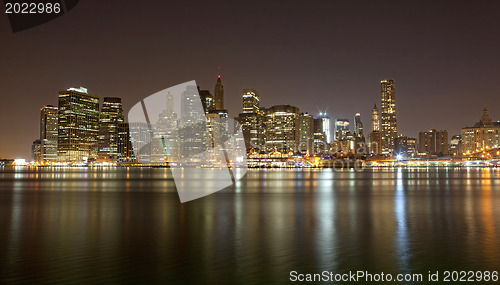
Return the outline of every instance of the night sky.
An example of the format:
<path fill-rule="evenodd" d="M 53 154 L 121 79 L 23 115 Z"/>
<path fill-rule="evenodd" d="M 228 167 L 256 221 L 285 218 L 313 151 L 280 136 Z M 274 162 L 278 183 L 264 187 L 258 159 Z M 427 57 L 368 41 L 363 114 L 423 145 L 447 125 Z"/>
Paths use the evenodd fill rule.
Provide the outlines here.
<path fill-rule="evenodd" d="M 314 115 L 327 108 L 330 117 L 353 119 L 354 113 L 361 112 L 366 131 L 371 129 L 370 114 L 374 104 L 380 105 L 380 80 L 394 78 L 396 82 L 396 102 L 399 133 L 415 137 L 422 130 L 433 128 L 449 130 L 450 135 L 458 134 L 461 128 L 476 123 L 480 118 L 483 106 L 487 105 L 494 120 L 500 119 L 500 1 L 241 1 L 163 1 L 83 0 L 67 14 L 43 25 L 17 33 L 12 33 L 6 15 L 0 15 L 0 157 L 7 158 L 21 157 L 30 158 L 31 142 L 39 137 L 39 108 L 45 104 L 57 105 L 57 92 L 71 87 L 86 86 L 93 95 L 123 97 L 125 113 L 139 100 L 165 88 L 194 79 L 202 89 L 213 91 L 218 72 L 217 67 L 221 65 L 226 106 L 232 117 L 241 112 L 241 89 L 247 87 L 257 88 L 261 96 L 261 105 L 290 104 Z"/>

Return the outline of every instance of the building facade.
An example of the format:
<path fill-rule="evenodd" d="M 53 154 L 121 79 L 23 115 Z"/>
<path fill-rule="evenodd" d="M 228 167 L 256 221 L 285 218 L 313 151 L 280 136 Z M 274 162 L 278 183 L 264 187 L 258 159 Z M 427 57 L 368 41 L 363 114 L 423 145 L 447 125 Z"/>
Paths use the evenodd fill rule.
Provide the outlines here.
<path fill-rule="evenodd" d="M 486 107 L 484 107 L 483 114 L 479 122 L 477 122 L 474 126 L 470 127 L 466 127 L 462 129 L 461 133 L 462 141 L 462 150 L 463 154 L 472 154 L 475 152 L 498 147 L 500 146 L 500 122 L 498 121 L 496 122 L 491 119 L 489 115 Z"/>
<path fill-rule="evenodd" d="M 308 154 L 312 155 L 314 152 L 313 146 L 314 142 L 314 120 L 315 120 L 313 116 L 307 113 L 301 113 L 299 118 L 300 122 L 299 133 L 299 150 L 301 154 Z"/>
<path fill-rule="evenodd" d="M 330 116 L 328 116 L 326 112 L 320 112 L 316 119 L 321 119 L 322 121 L 322 126 L 323 132 L 325 135 L 326 141 L 328 144 L 331 143 L 332 139 L 331 128 L 331 124 L 330 120 L 331 120 Z"/>
<path fill-rule="evenodd" d="M 297 151 L 299 144 L 299 131 L 300 127 L 299 122 L 299 108 L 288 105 L 276 105 L 266 109 L 264 118 L 265 144 L 265 151 L 272 151 L 274 148 L 281 152 L 289 152 L 290 150 Z"/>
<path fill-rule="evenodd" d="M 119 124 L 124 123 L 124 118 L 121 98 L 113 97 L 104 97 L 103 104 L 100 115 L 99 135 L 98 146 L 98 158 L 103 161 L 110 162 L 117 162 L 120 158 L 120 153 L 118 148 L 119 140 Z"/>
<path fill-rule="evenodd" d="M 40 162 L 47 163 L 53 163 L 57 161 L 57 154 L 58 132 L 58 108 L 50 105 L 46 105 L 41 108 L 40 131 Z"/>
<path fill-rule="evenodd" d="M 60 91 L 58 101 L 58 145 L 57 147 L 58 161 L 63 162 L 80 162 L 97 158 L 98 152 L 99 118 L 99 96 L 88 93 L 86 88 L 81 87 L 79 88 L 70 88 L 64 91 Z"/>
<path fill-rule="evenodd" d="M 393 79 L 389 80 L 381 80 L 381 122 L 382 144 L 382 150 L 383 154 L 392 155 L 395 149 L 395 144 L 397 136 L 397 123 L 396 116 L 395 93 L 395 83 Z"/>
<path fill-rule="evenodd" d="M 336 141 L 343 140 L 346 138 L 347 134 L 349 131 L 349 120 L 347 119 L 343 119 L 337 118 L 335 121 L 335 139 Z"/>

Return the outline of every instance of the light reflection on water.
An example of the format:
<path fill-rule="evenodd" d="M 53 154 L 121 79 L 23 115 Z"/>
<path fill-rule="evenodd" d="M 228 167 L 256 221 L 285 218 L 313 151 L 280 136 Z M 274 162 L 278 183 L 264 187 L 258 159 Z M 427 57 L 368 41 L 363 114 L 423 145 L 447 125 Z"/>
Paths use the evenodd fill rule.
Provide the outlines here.
<path fill-rule="evenodd" d="M 0 281 L 43 283 L 133 283 L 137 282 L 202 283 L 254 283 L 287 281 L 291 270 L 307 273 L 318 273 L 325 270 L 341 273 L 351 270 L 365 270 L 375 273 L 426 273 L 430 270 L 498 270 L 500 263 L 499 169 L 459 168 L 377 169 L 363 172 L 320 170 L 252 170 L 234 186 L 202 199 L 180 204 L 170 172 L 166 169 L 132 168 L 107 169 L 69 168 L 9 169 L 0 169 Z"/>

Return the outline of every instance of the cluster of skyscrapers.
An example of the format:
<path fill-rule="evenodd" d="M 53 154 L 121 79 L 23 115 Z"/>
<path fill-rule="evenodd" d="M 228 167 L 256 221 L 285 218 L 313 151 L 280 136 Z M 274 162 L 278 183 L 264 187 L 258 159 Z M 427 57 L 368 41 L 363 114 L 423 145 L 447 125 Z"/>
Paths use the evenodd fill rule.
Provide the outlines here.
<path fill-rule="evenodd" d="M 348 156 L 357 156 L 388 157 L 401 156 L 410 157 L 436 155 L 460 155 L 472 153 L 489 148 L 494 148 L 500 146 L 500 123 L 492 121 L 485 107 L 481 120 L 472 127 L 464 128 L 461 134 L 453 137 L 449 144 L 447 131 L 433 129 L 420 132 L 418 140 L 398 133 L 396 112 L 395 81 L 391 79 L 381 81 L 380 111 L 375 104 L 371 114 L 371 131 L 366 136 L 360 113 L 355 114 L 353 120 L 353 131 L 350 130 L 350 120 L 338 117 L 333 123 L 327 112 L 321 112 L 316 116 L 301 111 L 298 107 L 287 105 L 277 105 L 265 108 L 261 106 L 259 92 L 253 88 L 244 88 L 242 94 L 242 111 L 236 119 L 241 125 L 248 153 L 266 154 L 272 152 L 291 153 L 295 155 L 329 157 Z M 89 93 L 86 88 L 80 87 L 59 91 L 58 106 L 45 105 L 41 108 L 40 139 L 34 140 L 32 148 L 33 160 L 40 163 L 51 163 L 64 162 L 69 163 L 90 161 L 103 162 L 134 162 L 141 158 L 134 156 L 133 145 L 144 144 L 151 141 L 153 134 L 151 130 L 140 123 L 125 123 L 121 99 L 116 97 L 104 97 L 100 111 L 100 97 Z M 187 103 L 201 100 L 209 128 L 218 125 L 209 123 L 228 117 L 228 111 L 224 107 L 224 87 L 219 74 L 213 96 L 209 90 L 186 90 Z M 173 110 L 173 98 L 167 98 L 165 110 L 160 115 L 157 125 L 165 130 L 155 130 L 164 138 L 172 137 L 174 126 L 168 127 L 178 121 L 177 115 Z M 160 156 L 183 157 L 194 151 L 190 146 L 197 145 L 186 139 L 182 145 L 167 139 L 162 143 L 169 146 L 166 154 L 164 147 L 152 144 L 150 148 L 161 147 Z M 188 113 L 187 120 L 191 117 Z"/>

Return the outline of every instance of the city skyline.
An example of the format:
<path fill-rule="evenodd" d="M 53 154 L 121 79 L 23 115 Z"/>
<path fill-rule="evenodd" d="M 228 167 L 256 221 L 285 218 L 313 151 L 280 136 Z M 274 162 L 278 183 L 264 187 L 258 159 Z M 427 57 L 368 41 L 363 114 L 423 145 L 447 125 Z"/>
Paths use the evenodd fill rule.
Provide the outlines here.
<path fill-rule="evenodd" d="M 394 80 L 381 80 L 381 119 L 375 103 L 371 116 L 372 131 L 365 137 L 360 113 L 355 113 L 351 129 L 348 119 L 335 118 L 334 126 L 336 140 L 329 142 L 331 122 L 326 111 L 321 111 L 315 117 L 295 106 L 284 104 L 269 106 L 260 106 L 259 92 L 253 88 L 243 88 L 241 95 L 242 111 L 236 119 L 241 125 L 243 137 L 248 155 L 257 158 L 259 153 L 267 157 L 268 153 L 280 152 L 303 156 L 306 162 L 311 155 L 329 159 L 336 157 L 350 156 L 380 159 L 380 155 L 390 158 L 420 158 L 436 156 L 441 157 L 450 154 L 454 156 L 473 155 L 480 150 L 483 156 L 492 154 L 482 153 L 491 147 L 496 149 L 500 144 L 500 122 L 492 120 L 485 105 L 480 121 L 472 127 L 466 126 L 462 128 L 460 134 L 452 137 L 456 140 L 449 142 L 448 130 L 438 130 L 432 129 L 419 132 L 418 140 L 397 132 L 395 89 L 396 84 Z M 89 93 L 86 87 L 70 88 L 59 92 L 59 106 L 44 105 L 40 110 L 40 138 L 33 141 L 31 148 L 31 161 L 44 164 L 94 162 L 105 163 L 156 163 L 164 161 L 164 154 L 168 153 L 172 161 L 187 156 L 198 148 L 187 150 L 187 144 L 178 142 L 180 147 L 177 152 L 175 144 L 170 141 L 177 127 L 192 123 L 192 119 L 198 116 L 202 116 L 211 137 L 219 137 L 220 121 L 228 119 L 228 110 L 224 109 L 223 82 L 218 74 L 213 96 L 208 90 L 203 90 L 198 86 L 191 86 L 182 93 L 184 99 L 181 104 L 183 115 L 177 123 L 177 114 L 173 112 L 174 104 L 173 95 L 169 93 L 165 99 L 165 108 L 160 114 L 157 122 L 146 128 L 137 126 L 135 122 L 125 122 L 121 97 L 104 97 L 102 104 L 99 96 Z M 145 131 L 157 138 L 164 140 L 163 147 L 152 142 L 147 151 L 137 149 L 137 143 L 143 144 L 143 136 L 130 134 Z M 210 137 L 195 136 L 201 146 L 210 143 L 214 147 L 214 140 L 204 141 Z M 131 152 L 133 144 L 136 156 L 139 152 L 144 159 L 138 161 Z M 192 112 L 194 105 L 200 104 L 202 114 Z"/>
<path fill-rule="evenodd" d="M 451 136 L 460 133 L 461 128 L 478 120 L 476 112 L 487 105 L 492 118 L 500 119 L 500 99 L 497 79 L 499 60 L 496 56 L 500 41 L 495 35 L 500 25 L 496 15 L 500 9 L 500 3 L 486 2 L 473 6 L 445 1 L 434 3 L 431 10 L 426 3 L 405 4 L 394 1 L 381 5 L 369 2 L 364 3 L 314 2 L 308 5 L 253 2 L 239 5 L 228 3 L 213 6 L 209 3 L 157 4 L 159 8 L 137 13 L 135 4 L 116 2 L 112 13 L 90 1 L 81 3 L 65 16 L 30 30 L 12 34 L 6 19 L 0 22 L 0 35 L 8 40 L 0 48 L 3 64 L 0 68 L 3 104 L 0 108 L 0 131 L 5 134 L 0 142 L 0 157 L 29 157 L 29 148 L 17 142 L 30 141 L 39 133 L 36 111 L 43 105 L 57 105 L 54 96 L 58 90 L 74 86 L 88 86 L 96 95 L 123 98 L 125 112 L 141 98 L 169 86 L 195 78 L 201 86 L 212 86 L 219 65 L 224 78 L 225 108 L 230 110 L 230 118 L 239 114 L 241 89 L 250 86 L 259 91 L 263 107 L 289 103 L 313 114 L 327 106 L 331 118 L 351 118 L 356 113 L 361 113 L 366 127 L 373 103 L 378 103 L 380 80 L 394 78 L 397 83 L 398 132 L 415 138 L 421 130 L 446 129 Z M 59 52 L 61 42 L 75 43 L 63 53 Z M 242 18 L 255 18 L 257 21 L 237 21 Z M 293 40 L 298 36 L 304 37 L 300 43 Z M 292 15 L 297 21 L 285 21 Z M 88 29 L 97 31 L 90 36 Z M 92 11 L 92 20 L 87 16 Z"/>

